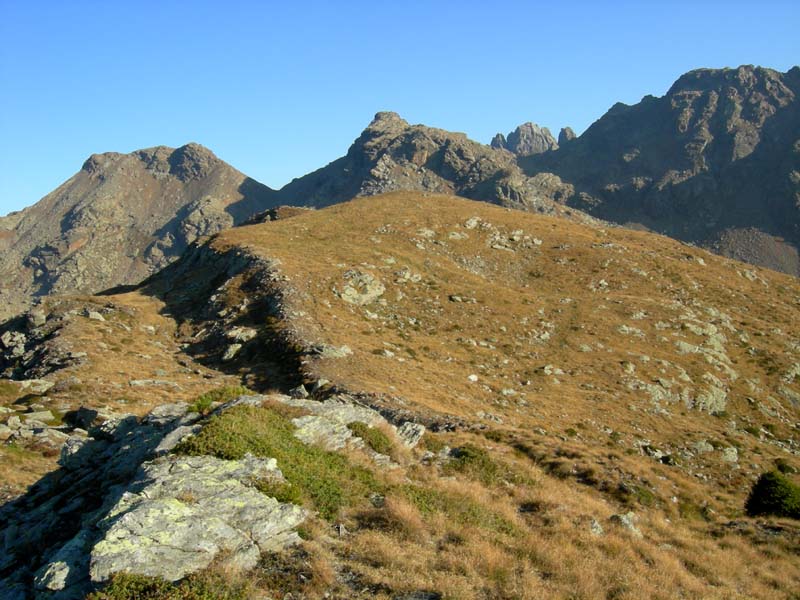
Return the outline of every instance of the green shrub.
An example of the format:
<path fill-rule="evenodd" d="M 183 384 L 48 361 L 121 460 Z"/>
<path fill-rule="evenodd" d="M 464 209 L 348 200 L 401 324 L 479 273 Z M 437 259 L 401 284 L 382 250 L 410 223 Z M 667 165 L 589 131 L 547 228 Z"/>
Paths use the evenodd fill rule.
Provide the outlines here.
<path fill-rule="evenodd" d="M 284 476 L 291 486 L 296 487 L 303 500 L 312 504 L 323 518 L 331 520 L 337 516 L 341 508 L 366 498 L 372 492 L 381 491 L 382 487 L 371 471 L 359 466 L 352 465 L 345 456 L 306 444 L 294 437 L 295 428 L 290 419 L 271 409 L 248 406 L 237 406 L 219 415 L 214 416 L 197 435 L 186 438 L 175 448 L 175 452 L 190 455 L 210 455 L 229 460 L 238 460 L 248 453 L 258 456 L 275 458 Z M 282 491 L 292 495 L 297 492 Z"/>
<path fill-rule="evenodd" d="M 102 589 L 87 596 L 87 600 L 246 600 L 252 597 L 248 584 L 230 581 L 221 575 L 212 573 L 202 573 L 191 575 L 180 582 L 172 583 L 159 578 L 123 573 L 119 573 Z"/>
<path fill-rule="evenodd" d="M 461 473 L 488 486 L 494 486 L 504 481 L 513 482 L 519 482 L 519 476 L 501 463 L 494 460 L 485 449 L 469 444 L 467 444 L 456 449 L 452 460 L 446 464 L 443 470 L 445 474 Z"/>
<path fill-rule="evenodd" d="M 748 515 L 752 516 L 761 515 L 772 515 L 800 519 L 800 486 L 796 485 L 784 475 L 777 471 L 771 471 L 762 474 L 753 486 L 745 505 L 745 509 Z"/>
<path fill-rule="evenodd" d="M 274 498 L 280 502 L 285 503 L 302 504 L 303 498 L 302 492 L 299 487 L 284 481 L 260 480 L 256 480 L 253 485 L 260 491 L 266 495 Z"/>
<path fill-rule="evenodd" d="M 195 401 L 189 405 L 189 411 L 198 413 L 202 415 L 208 414 L 213 403 L 218 402 L 223 403 L 234 399 L 242 395 L 253 393 L 245 387 L 241 386 L 223 386 L 218 388 L 211 390 L 197 397 Z"/>
<path fill-rule="evenodd" d="M 376 452 L 386 455 L 390 455 L 394 449 L 394 443 L 384 432 L 377 428 L 371 427 L 365 423 L 356 421 L 352 422 L 347 425 L 348 429 L 355 435 L 363 440 L 367 446 Z"/>

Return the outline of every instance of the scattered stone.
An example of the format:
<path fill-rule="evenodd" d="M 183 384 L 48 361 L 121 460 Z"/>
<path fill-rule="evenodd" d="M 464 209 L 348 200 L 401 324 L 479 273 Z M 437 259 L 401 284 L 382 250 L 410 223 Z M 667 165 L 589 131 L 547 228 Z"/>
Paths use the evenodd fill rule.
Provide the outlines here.
<path fill-rule="evenodd" d="M 738 452 L 737 448 L 733 447 L 727 447 L 722 450 L 721 456 L 721 460 L 725 462 L 734 463 L 738 463 Z"/>
<path fill-rule="evenodd" d="M 308 398 L 309 394 L 305 386 L 302 384 L 290 390 L 289 395 L 293 398 L 297 398 L 301 399 Z"/>
<path fill-rule="evenodd" d="M 245 343 L 255 338 L 258 333 L 256 329 L 247 327 L 235 327 L 225 333 L 225 337 L 235 342 Z"/>
<path fill-rule="evenodd" d="M 636 515 L 631 511 L 623 514 L 615 514 L 610 517 L 610 521 L 622 527 L 638 538 L 644 537 L 641 532 L 637 527 L 635 523 L 637 519 Z"/>
<path fill-rule="evenodd" d="M 225 351 L 222 357 L 222 362 L 228 362 L 233 360 L 238 354 L 242 348 L 242 344 L 238 343 L 235 343 L 228 346 Z"/>
<path fill-rule="evenodd" d="M 385 291 L 385 286 L 376 278 L 371 274 L 355 270 L 350 270 L 344 273 L 344 278 L 347 282 L 340 293 L 334 290 L 341 299 L 346 302 L 358 306 L 363 306 L 371 303 L 379 298 Z"/>
<path fill-rule="evenodd" d="M 604 534 L 604 530 L 600 522 L 593 518 L 592 517 L 590 524 L 590 530 L 591 534 L 596 536 L 600 536 Z"/>
<path fill-rule="evenodd" d="M 425 426 L 409 421 L 405 421 L 397 430 L 397 435 L 407 447 L 412 448 L 416 447 L 422 438 L 426 430 Z"/>

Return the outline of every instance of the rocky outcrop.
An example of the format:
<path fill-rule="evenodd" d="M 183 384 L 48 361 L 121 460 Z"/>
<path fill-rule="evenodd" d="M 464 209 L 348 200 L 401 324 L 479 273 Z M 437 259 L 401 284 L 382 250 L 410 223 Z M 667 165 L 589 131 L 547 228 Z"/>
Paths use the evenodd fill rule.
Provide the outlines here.
<path fill-rule="evenodd" d="M 303 508 L 267 497 L 253 486 L 255 481 L 282 481 L 282 475 L 275 459 L 246 456 L 240 460 L 223 460 L 206 456 L 187 457 L 169 453 L 183 438 L 200 430 L 198 414 L 188 413 L 185 403 L 158 407 L 141 421 L 132 416 L 120 416 L 90 430 L 89 437 L 71 437 L 61 450 L 60 469 L 39 481 L 26 495 L 0 508 L 0 519 L 4 524 L 0 562 L 0 590 L 16 590 L 20 598 L 82 598 L 96 583 L 101 583 L 119 571 L 154 576 L 174 581 L 208 566 L 217 557 L 231 568 L 251 569 L 262 553 L 277 550 L 299 541 L 294 529 L 307 516 Z"/>
<path fill-rule="evenodd" d="M 800 271 L 800 211 L 800 67 L 784 73 L 758 67 L 744 66 L 734 69 L 698 69 L 681 76 L 661 99 L 648 95 L 635 105 L 616 104 L 581 136 L 553 152 L 520 158 L 520 163 L 528 175 L 549 172 L 574 186 L 575 193 L 567 200 L 570 205 L 607 220 L 644 227 L 678 239 L 699 244 L 722 254 L 798 275 Z"/>
<path fill-rule="evenodd" d="M 31 207 L 0 219 L 0 319 L 7 318 L 26 309 L 34 298 L 55 293 L 94 293 L 113 286 L 137 283 L 179 256 L 192 241 L 243 221 L 254 213 L 269 207 L 272 191 L 229 166 L 199 144 L 189 144 L 176 149 L 160 146 L 127 154 L 109 153 L 92 155 L 77 174 Z"/>
<path fill-rule="evenodd" d="M 513 153 L 518 156 L 526 156 L 543 153 L 558 148 L 558 144 L 547 127 L 541 127 L 532 122 L 527 122 L 519 126 L 506 137 L 498 133 L 493 139 L 491 143 L 492 147 L 498 149 L 505 149 Z"/>
<path fill-rule="evenodd" d="M 261 556 L 300 542 L 296 529 L 307 517 L 307 511 L 300 506 L 276 500 L 258 489 L 259 483 L 280 484 L 285 481 L 275 458 L 246 455 L 241 460 L 224 460 L 210 456 L 186 456 L 172 452 L 184 438 L 199 433 L 205 422 L 181 403 L 160 406 L 140 421 L 134 416 L 118 415 L 90 429 L 89 436 L 71 436 L 61 448 L 60 469 L 38 482 L 25 496 L 0 508 L 0 519 L 4 524 L 0 562 L 0 590 L 15 590 L 20 598 L 76 599 L 121 571 L 175 581 L 207 568 L 212 562 L 230 570 L 254 569 Z M 265 402 L 286 404 L 301 414 L 292 420 L 297 440 L 333 451 L 348 447 L 365 452 L 380 467 L 397 467 L 389 457 L 371 450 L 347 425 L 357 422 L 372 426 L 392 427 L 379 413 L 344 394 L 321 401 L 279 395 L 261 396 L 241 396 L 214 409 L 214 416 L 239 406 L 261 407 Z M 410 448 L 417 444 L 426 430 L 422 425 L 406 421 L 398 430 L 398 439 Z"/>

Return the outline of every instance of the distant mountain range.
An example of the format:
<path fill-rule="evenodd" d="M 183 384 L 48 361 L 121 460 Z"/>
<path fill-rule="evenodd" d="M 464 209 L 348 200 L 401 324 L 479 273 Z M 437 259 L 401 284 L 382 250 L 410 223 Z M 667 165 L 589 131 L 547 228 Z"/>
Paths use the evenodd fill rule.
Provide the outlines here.
<path fill-rule="evenodd" d="M 683 74 L 662 99 L 648 96 L 635 106 L 617 104 L 578 138 L 568 127 L 561 130 L 557 141 L 549 131 L 529 122 L 485 145 L 468 139 L 464 134 L 410 124 L 393 112 L 379 112 L 343 157 L 275 191 L 247 177 L 201 146 L 192 143 L 177 149 L 158 147 L 127 154 L 110 153 L 91 156 L 76 175 L 31 207 L 0 219 L 0 317 L 8 317 L 25 309 L 33 299 L 52 293 L 89 292 L 139 281 L 175 260 L 194 240 L 243 222 L 254 215 L 280 205 L 321 207 L 358 197 L 399 190 L 454 194 L 515 209 L 552 214 L 586 222 L 598 219 L 657 232 L 706 247 L 725 255 L 800 276 L 800 67 L 784 73 L 747 65 L 736 69 L 702 69 Z"/>

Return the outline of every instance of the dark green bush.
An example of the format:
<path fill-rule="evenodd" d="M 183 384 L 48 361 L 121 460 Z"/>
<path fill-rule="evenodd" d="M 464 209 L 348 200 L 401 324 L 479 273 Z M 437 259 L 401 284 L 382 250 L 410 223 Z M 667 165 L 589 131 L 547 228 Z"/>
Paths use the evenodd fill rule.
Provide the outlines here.
<path fill-rule="evenodd" d="M 796 485 L 784 475 L 777 471 L 771 471 L 762 474 L 753 486 L 745 505 L 745 509 L 748 515 L 752 516 L 761 515 L 772 515 L 800 519 L 800 486 Z"/>
<path fill-rule="evenodd" d="M 363 440 L 366 445 L 376 452 L 386 455 L 391 455 L 394 449 L 394 445 L 392 441 L 384 432 L 377 428 L 370 426 L 362 422 L 356 421 L 348 424 L 347 427 L 352 433 Z"/>

